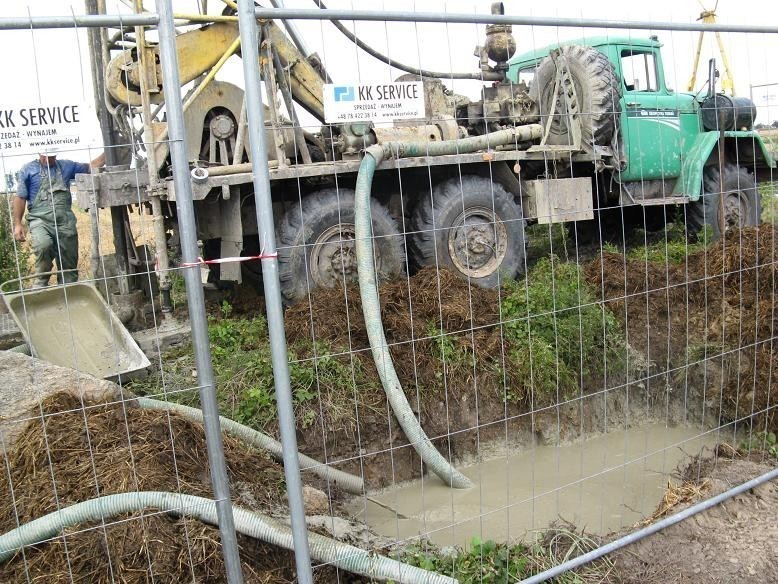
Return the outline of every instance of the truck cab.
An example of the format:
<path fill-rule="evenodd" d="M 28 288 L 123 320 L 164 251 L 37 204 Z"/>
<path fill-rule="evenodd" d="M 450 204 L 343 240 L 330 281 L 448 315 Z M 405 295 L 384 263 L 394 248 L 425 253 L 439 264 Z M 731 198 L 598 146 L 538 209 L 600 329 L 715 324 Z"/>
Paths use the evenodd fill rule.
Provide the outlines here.
<path fill-rule="evenodd" d="M 612 173 L 614 181 L 621 186 L 619 198 L 621 204 L 661 204 L 694 203 L 702 205 L 701 200 L 721 178 L 715 179 L 716 172 L 743 172 L 754 175 L 775 165 L 760 136 L 752 127 L 756 113 L 753 103 L 746 99 L 702 93 L 697 94 L 675 91 L 666 75 L 661 53 L 662 43 L 655 37 L 645 39 L 626 37 L 592 37 L 553 45 L 515 56 L 510 62 L 508 76 L 511 81 L 531 84 L 538 65 L 561 46 L 582 45 L 592 47 L 607 57 L 618 79 L 620 111 L 613 114 L 619 116 L 621 160 Z M 738 210 L 750 218 L 746 224 L 758 221 L 758 196 L 754 187 L 748 183 L 745 194 L 737 195 L 747 208 Z M 719 128 L 716 122 L 719 107 L 724 111 L 725 117 L 734 120 Z M 718 146 L 721 141 L 725 144 L 724 169 L 719 170 Z M 713 103 L 717 111 L 703 114 Z"/>

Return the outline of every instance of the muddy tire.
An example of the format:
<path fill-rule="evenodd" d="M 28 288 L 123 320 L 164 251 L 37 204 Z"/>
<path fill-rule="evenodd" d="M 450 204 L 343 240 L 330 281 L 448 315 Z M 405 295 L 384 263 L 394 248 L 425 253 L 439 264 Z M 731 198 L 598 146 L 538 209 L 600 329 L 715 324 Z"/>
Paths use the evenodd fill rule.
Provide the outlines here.
<path fill-rule="evenodd" d="M 588 151 L 592 150 L 593 145 L 610 146 L 613 138 L 618 135 L 619 130 L 621 85 L 610 60 L 602 53 L 592 47 L 574 45 L 561 47 L 561 52 L 565 56 L 578 100 L 578 109 L 580 113 L 582 146 Z M 530 96 L 536 103 L 544 125 L 556 101 L 556 108 L 547 142 L 553 145 L 570 145 L 574 142 L 569 127 L 566 103 L 560 91 L 554 96 L 554 86 L 558 63 L 549 55 L 540 63 L 530 88 Z"/>
<path fill-rule="evenodd" d="M 756 225 L 761 221 L 761 202 L 754 178 L 746 169 L 733 164 L 726 164 L 721 174 L 717 165 L 706 167 L 703 174 L 703 194 L 698 200 L 688 204 L 686 210 L 688 231 L 692 235 L 698 235 L 704 227 L 708 226 L 714 239 L 721 237 L 720 212 L 720 196 L 724 195 L 725 230 Z"/>
<path fill-rule="evenodd" d="M 414 210 L 411 222 L 410 252 L 415 263 L 420 266 L 435 265 L 451 269 L 481 287 L 490 288 L 498 286 L 501 279 L 514 277 L 525 269 L 525 226 L 521 206 L 515 202 L 513 196 L 499 184 L 481 176 L 464 176 L 440 183 L 433 188 L 432 196 L 422 200 Z"/>
<path fill-rule="evenodd" d="M 310 290 L 319 287 L 333 287 L 341 285 L 344 279 L 348 282 L 357 281 L 357 269 L 355 243 L 354 191 L 347 189 L 327 189 L 308 195 L 299 203 L 292 206 L 285 215 L 278 231 L 278 255 L 280 284 L 284 302 L 289 305 L 307 296 Z M 384 206 L 373 199 L 371 209 L 376 267 L 380 279 L 385 280 L 402 274 L 405 266 L 405 258 L 403 240 L 395 221 Z"/>

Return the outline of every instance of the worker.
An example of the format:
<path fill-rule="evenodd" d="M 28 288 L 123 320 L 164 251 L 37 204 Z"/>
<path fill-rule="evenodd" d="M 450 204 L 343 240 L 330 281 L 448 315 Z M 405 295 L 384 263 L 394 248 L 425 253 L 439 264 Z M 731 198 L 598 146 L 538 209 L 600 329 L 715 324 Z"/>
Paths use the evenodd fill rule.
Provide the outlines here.
<path fill-rule="evenodd" d="M 72 200 L 69 185 L 77 173 L 89 173 L 91 168 L 98 168 L 104 164 L 105 157 L 103 152 L 88 164 L 65 160 L 57 160 L 57 150 L 48 149 L 38 154 L 39 158 L 28 163 L 19 171 L 16 197 L 13 204 L 14 238 L 18 241 L 25 241 L 25 232 L 22 222 L 26 207 L 32 248 L 35 256 L 36 286 L 48 286 L 54 260 L 57 264 L 57 279 L 59 283 L 69 283 L 78 280 L 78 236 L 75 216 L 71 208 Z"/>

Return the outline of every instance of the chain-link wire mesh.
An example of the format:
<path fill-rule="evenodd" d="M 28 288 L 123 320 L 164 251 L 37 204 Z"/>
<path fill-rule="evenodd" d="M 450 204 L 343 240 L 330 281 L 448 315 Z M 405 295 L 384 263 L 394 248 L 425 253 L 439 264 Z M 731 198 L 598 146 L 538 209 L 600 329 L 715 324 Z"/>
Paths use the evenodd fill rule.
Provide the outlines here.
<path fill-rule="evenodd" d="M 63 15 L 61 5 L 6 9 L 0 24 L 10 90 L 0 116 L 0 160 L 4 182 L 0 242 L 3 303 L 0 315 L 0 493 L 0 580 L 75 582 L 535 582 L 771 581 L 774 566 L 775 438 L 775 111 L 771 56 L 778 48 L 778 33 L 721 6 L 699 15 L 697 5 L 668 24 L 662 2 L 648 15 L 550 3 L 548 10 L 509 2 L 491 6 L 425 2 L 384 3 L 367 12 L 353 2 L 194 2 L 88 1 Z"/>

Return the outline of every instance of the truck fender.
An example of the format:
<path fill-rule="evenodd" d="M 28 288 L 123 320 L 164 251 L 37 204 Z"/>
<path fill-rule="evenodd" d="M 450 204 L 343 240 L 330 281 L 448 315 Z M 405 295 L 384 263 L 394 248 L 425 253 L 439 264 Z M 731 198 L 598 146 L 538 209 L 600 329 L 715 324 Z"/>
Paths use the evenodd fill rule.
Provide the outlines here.
<path fill-rule="evenodd" d="M 697 201 L 701 195 L 702 180 L 704 167 L 717 157 L 716 151 L 719 138 L 718 132 L 705 132 L 697 135 L 692 145 L 688 150 L 682 162 L 681 175 L 676 183 L 673 195 L 689 197 L 689 201 Z M 731 160 L 741 161 L 741 165 L 753 171 L 756 164 L 775 168 L 775 162 L 759 134 L 753 131 L 725 131 L 725 150 Z"/>

